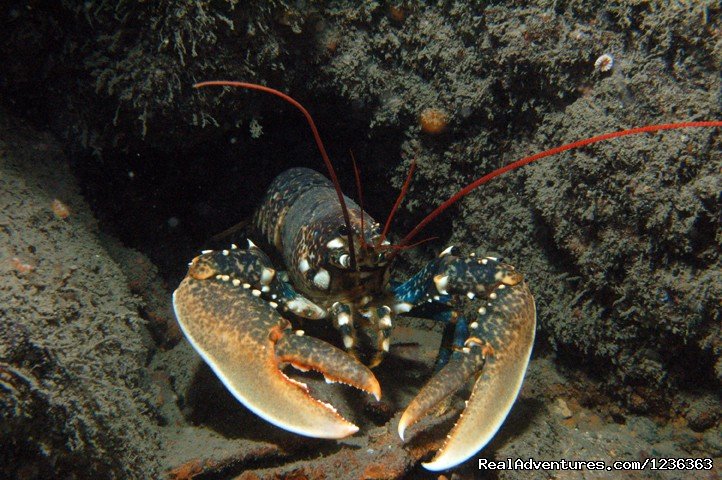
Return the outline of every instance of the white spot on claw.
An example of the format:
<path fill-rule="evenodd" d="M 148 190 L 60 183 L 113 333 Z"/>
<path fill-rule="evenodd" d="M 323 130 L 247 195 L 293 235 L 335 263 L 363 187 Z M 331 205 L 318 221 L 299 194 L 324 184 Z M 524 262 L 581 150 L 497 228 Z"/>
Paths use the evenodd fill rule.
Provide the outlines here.
<path fill-rule="evenodd" d="M 440 294 L 444 295 L 448 294 L 447 290 L 449 276 L 440 274 L 434 277 L 434 282 L 437 290 Z"/>
<path fill-rule="evenodd" d="M 478 309 L 478 313 L 482 315 L 486 314 L 486 310 L 487 311 L 485 307 L 481 307 Z"/>
<path fill-rule="evenodd" d="M 236 287 L 240 285 L 240 283 L 241 283 L 239 279 L 233 279 L 232 282 L 233 285 L 236 286 Z"/>
<path fill-rule="evenodd" d="M 412 303 L 404 302 L 394 304 L 393 309 L 395 313 L 405 313 L 410 311 L 413 307 Z"/>
<path fill-rule="evenodd" d="M 343 341 L 345 348 L 348 349 L 352 347 L 354 342 L 352 337 L 347 335 L 345 337 L 344 335 Z"/>
<path fill-rule="evenodd" d="M 262 271 L 260 279 L 260 283 L 263 285 L 268 285 L 273 279 L 275 275 L 276 271 L 272 268 L 264 267 Z"/>
<path fill-rule="evenodd" d="M 229 250 L 224 249 L 222 252 L 222 253 L 224 256 L 228 256 L 230 252 L 229 251 Z"/>
<path fill-rule="evenodd" d="M 383 351 L 388 352 L 389 350 L 390 344 L 390 340 L 387 338 L 382 341 L 382 347 Z"/>
<path fill-rule="evenodd" d="M 469 299 L 473 299 L 475 298 L 475 294 L 473 292 L 469 291 L 469 293 L 468 291 L 466 295 Z"/>
<path fill-rule="evenodd" d="M 297 330 L 296 332 L 295 330 L 295 335 L 300 337 L 301 336 L 302 336 L 306 333 L 302 330 Z"/>
<path fill-rule="evenodd" d="M 254 297 L 260 297 L 261 293 L 261 291 L 255 289 L 251 292 Z"/>
<path fill-rule="evenodd" d="M 497 299 L 497 294 L 493 292 L 489 295 L 489 298 L 493 300 Z"/>
<path fill-rule="evenodd" d="M 479 325 L 477 322 L 474 322 L 469 325 L 471 329 L 477 329 Z"/>

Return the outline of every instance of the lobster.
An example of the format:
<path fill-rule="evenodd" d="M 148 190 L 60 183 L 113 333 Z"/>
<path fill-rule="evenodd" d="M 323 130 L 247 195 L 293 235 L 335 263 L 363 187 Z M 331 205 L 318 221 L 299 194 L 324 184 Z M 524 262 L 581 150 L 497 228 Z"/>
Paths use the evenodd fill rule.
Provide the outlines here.
<path fill-rule="evenodd" d="M 605 134 L 558 147 L 511 163 L 474 181 L 437 207 L 395 246 L 387 240 L 388 225 L 410 182 L 413 166 L 383 230 L 369 214 L 343 194 L 312 117 L 302 105 L 282 92 L 257 84 L 227 81 L 202 82 L 194 87 L 229 86 L 264 91 L 291 103 L 305 115 L 331 179 L 307 168 L 293 168 L 276 177 L 250 222 L 248 247 L 204 251 L 190 262 L 188 273 L 173 294 L 174 311 L 186 338 L 227 388 L 245 406 L 270 423 L 297 434 L 320 438 L 343 438 L 358 431 L 358 427 L 342 417 L 332 406 L 312 397 L 304 384 L 289 377 L 281 370 L 285 364 L 322 373 L 327 381 L 346 383 L 380 399 L 381 387 L 371 370 L 387 354 L 396 317 L 431 301 L 443 307 L 435 319 L 442 321 L 453 339 L 452 347 L 443 346 L 437 360 L 437 373 L 423 386 L 401 416 L 397 429 L 402 440 L 407 429 L 468 383 L 474 383 L 466 407 L 438 453 L 423 466 L 432 472 L 452 468 L 473 456 L 492 439 L 505 420 L 518 395 L 529 361 L 536 332 L 536 310 L 533 296 L 522 273 L 499 258 L 465 254 L 450 246 L 405 282 L 392 280 L 393 259 L 429 222 L 454 203 L 494 177 L 545 157 L 610 138 L 677 128 L 722 126 L 721 121 L 689 122 L 648 126 Z M 345 351 L 293 328 L 292 319 L 328 319 L 339 332 Z M 375 353 L 367 366 L 358 359 L 356 349 L 361 339 L 373 345 Z M 252 239 L 271 248 L 282 258 L 285 270 L 279 270 Z"/>

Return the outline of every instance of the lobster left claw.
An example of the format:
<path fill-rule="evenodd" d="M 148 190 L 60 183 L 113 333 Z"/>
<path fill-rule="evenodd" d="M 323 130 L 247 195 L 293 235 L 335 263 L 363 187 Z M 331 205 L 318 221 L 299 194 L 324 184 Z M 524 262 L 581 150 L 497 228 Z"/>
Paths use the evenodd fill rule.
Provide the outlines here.
<path fill-rule="evenodd" d="M 286 376 L 280 368 L 286 362 L 302 370 L 314 369 L 321 372 L 329 382 L 344 382 L 380 398 L 380 387 L 372 372 L 345 352 L 325 342 L 291 329 L 290 324 L 275 308 L 290 309 L 299 305 L 299 298 L 288 301 L 279 296 L 284 289 L 270 269 L 270 262 L 259 249 L 207 252 L 192 261 L 188 274 L 173 294 L 175 313 L 185 336 L 230 392 L 249 409 L 264 419 L 288 431 L 317 438 L 343 438 L 358 431 L 358 427 L 345 419 L 330 405 L 312 397 L 305 385 Z M 267 301 L 262 297 L 267 294 L 275 296 L 278 303 Z"/>
<path fill-rule="evenodd" d="M 529 360 L 535 335 L 536 315 L 534 300 L 525 282 L 521 281 L 515 285 L 502 287 L 491 295 L 492 300 L 479 309 L 479 318 L 470 325 L 470 335 L 463 348 L 453 354 L 449 362 L 426 384 L 412 401 L 403 414 L 398 427 L 399 434 L 403 440 L 406 428 L 414 424 L 442 400 L 463 387 L 471 377 L 476 376 L 471 395 L 460 418 L 450 432 L 444 445 L 430 462 L 422 464 L 426 469 L 434 471 L 449 469 L 465 461 L 482 449 L 494 436 L 506 418 L 518 395 Z"/>

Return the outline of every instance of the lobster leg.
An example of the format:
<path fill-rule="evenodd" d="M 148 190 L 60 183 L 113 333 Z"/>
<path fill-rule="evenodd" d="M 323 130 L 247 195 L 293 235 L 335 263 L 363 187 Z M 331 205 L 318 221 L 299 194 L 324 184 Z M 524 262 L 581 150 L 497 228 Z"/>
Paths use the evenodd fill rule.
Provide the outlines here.
<path fill-rule="evenodd" d="M 511 267 L 493 258 L 459 257 L 446 250 L 442 255 L 410 280 L 396 289 L 399 300 L 406 302 L 412 300 L 417 304 L 426 301 L 436 301 L 460 308 L 473 305 L 473 320 L 468 326 L 468 335 L 463 341 L 463 346 L 455 348 L 448 363 L 423 387 L 407 408 L 401 418 L 398 429 L 402 440 L 406 429 L 420 419 L 442 400 L 462 388 L 473 377 L 474 385 L 465 410 L 432 461 L 423 465 L 428 469 L 436 471 L 450 468 L 468 459 L 486 445 L 493 437 L 502 424 L 516 399 L 527 367 L 534 339 L 536 318 L 534 300 L 522 276 Z"/>
<path fill-rule="evenodd" d="M 292 332 L 290 322 L 279 314 L 280 305 L 267 301 L 266 296 L 277 295 L 283 287 L 271 272 L 271 266 L 266 256 L 258 249 L 244 250 L 236 249 L 205 253 L 194 259 L 187 275 L 173 295 L 174 309 L 180 325 L 188 340 L 233 395 L 254 413 L 277 426 L 299 434 L 321 438 L 341 438 L 355 433 L 359 428 L 343 418 L 329 405 L 310 396 L 305 385 L 286 376 L 279 367 L 287 362 L 305 370 L 310 368 L 322 372 L 328 380 L 346 383 L 379 397 L 379 384 L 370 370 L 341 350 L 314 338 L 304 336 L 301 331 Z"/>
<path fill-rule="evenodd" d="M 450 361 L 453 352 L 460 350 L 469 336 L 468 323 L 464 317 L 451 310 L 443 310 L 433 317 L 436 320 L 444 323 L 444 331 L 441 343 L 435 364 L 435 373 L 440 370 Z"/>

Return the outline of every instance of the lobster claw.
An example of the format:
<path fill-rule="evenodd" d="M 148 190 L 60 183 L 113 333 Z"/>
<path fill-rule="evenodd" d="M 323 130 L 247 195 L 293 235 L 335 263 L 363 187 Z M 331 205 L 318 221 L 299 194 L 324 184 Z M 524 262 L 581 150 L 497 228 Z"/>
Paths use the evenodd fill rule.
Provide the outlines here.
<path fill-rule="evenodd" d="M 339 415 L 332 406 L 312 397 L 305 385 L 286 376 L 280 368 L 286 362 L 305 370 L 312 369 L 322 372 L 327 380 L 343 382 L 380 397 L 380 386 L 370 370 L 341 350 L 322 341 L 291 330 L 289 322 L 261 297 L 260 290 L 244 287 L 242 282 L 253 281 L 247 274 L 241 279 L 235 276 L 249 270 L 248 262 L 259 262 L 259 258 L 248 258 L 254 252 L 234 251 L 235 262 L 222 257 L 213 258 L 221 252 L 208 253 L 194 259 L 188 274 L 173 294 L 174 309 L 181 328 L 191 344 L 231 393 L 249 409 L 267 421 L 288 431 L 317 438 L 342 438 L 357 432 L 359 428 Z"/>
<path fill-rule="evenodd" d="M 484 312 L 476 322 L 472 323 L 471 334 L 463 349 L 454 353 L 450 361 L 426 384 L 412 401 L 403 414 L 398 427 L 399 434 L 403 441 L 405 430 L 419 420 L 441 401 L 464 386 L 470 378 L 476 376 L 471 395 L 461 416 L 450 432 L 445 443 L 430 462 L 422 464 L 426 469 L 434 471 L 449 469 L 467 460 L 489 443 L 503 423 L 517 398 L 529 360 L 535 335 L 536 315 L 534 300 L 524 281 L 500 292 L 498 301 L 479 311 Z"/>

